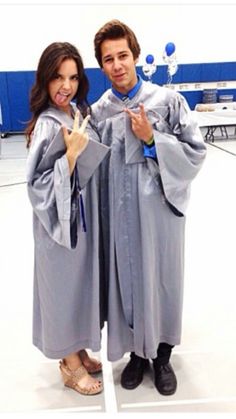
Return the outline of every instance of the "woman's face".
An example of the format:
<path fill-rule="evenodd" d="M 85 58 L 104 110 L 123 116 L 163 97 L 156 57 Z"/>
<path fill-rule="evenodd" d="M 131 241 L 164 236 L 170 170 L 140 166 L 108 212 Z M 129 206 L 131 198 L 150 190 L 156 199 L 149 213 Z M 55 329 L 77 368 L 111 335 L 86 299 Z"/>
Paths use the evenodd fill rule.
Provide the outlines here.
<path fill-rule="evenodd" d="M 65 59 L 61 64 L 54 79 L 49 82 L 48 89 L 49 95 L 51 100 L 54 105 L 65 112 L 70 114 L 70 103 L 73 98 L 76 94 L 78 89 L 79 83 L 79 77 L 76 62 L 72 59 Z"/>

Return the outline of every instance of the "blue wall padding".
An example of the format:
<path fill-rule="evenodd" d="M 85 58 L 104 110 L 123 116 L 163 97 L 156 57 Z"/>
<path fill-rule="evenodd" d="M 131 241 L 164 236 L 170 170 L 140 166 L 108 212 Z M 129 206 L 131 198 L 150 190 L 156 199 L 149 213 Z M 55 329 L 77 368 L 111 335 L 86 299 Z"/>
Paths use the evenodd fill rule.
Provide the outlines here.
<path fill-rule="evenodd" d="M 234 62 L 227 62 L 229 63 L 224 63 L 224 65 L 221 65 L 220 68 L 219 77 L 219 81 L 229 80 L 230 81 L 236 80 L 236 63 Z"/>
<path fill-rule="evenodd" d="M 23 132 L 30 117 L 29 104 L 29 99 L 30 91 L 35 79 L 35 71 L 11 71 L 7 72 L 0 72 L 0 100 L 2 112 L 3 125 L 0 128 L 0 132 Z M 227 62 L 225 63 L 211 63 L 189 64 L 179 64 L 177 72 L 172 79 L 172 83 L 176 84 L 183 83 L 200 83 L 207 82 L 236 81 L 236 62 Z M 87 68 L 86 73 L 89 79 L 90 89 L 88 97 L 90 105 L 97 100 L 111 84 L 100 68 Z M 183 91 L 181 92 L 188 102 L 191 109 L 194 109 L 196 104 L 202 102 L 202 90 Z M 153 83 L 161 85 L 168 83 L 167 65 L 157 65 L 157 69 L 152 79 Z M 236 88 L 234 89 L 218 89 L 218 95 L 224 95 L 233 94 L 236 100 Z M 146 80 L 147 80 L 142 71 L 142 66 L 137 66 L 137 72 Z"/>
<path fill-rule="evenodd" d="M 93 103 L 98 100 L 102 93 L 106 90 L 105 79 L 103 72 L 99 69 L 95 68 L 97 69 L 86 69 L 86 74 L 89 80 L 90 89 L 89 92 L 88 96 L 88 100 L 90 104 Z"/>
<path fill-rule="evenodd" d="M 11 130 L 10 111 L 9 103 L 8 98 L 7 79 L 7 73 L 4 72 L 0 72 L 0 97 L 1 109 L 3 125 L 1 126 L 0 124 L 0 131 L 2 131 L 2 132 Z"/>
<path fill-rule="evenodd" d="M 202 80 L 202 65 L 200 64 L 193 65 L 189 64 L 185 64 L 183 67 L 183 65 L 179 67 L 182 67 L 182 72 L 181 77 L 182 75 L 182 80 L 184 80 L 184 83 L 193 83 L 197 81 L 197 82 Z"/>
<path fill-rule="evenodd" d="M 188 103 L 191 109 L 194 109 L 196 104 L 202 102 L 202 91 L 198 90 L 194 91 L 184 91 L 180 93 L 184 96 Z"/>
<path fill-rule="evenodd" d="M 29 94 L 31 86 L 29 80 L 29 76 L 28 78 L 27 72 L 8 72 L 7 75 L 8 97 L 10 111 L 10 115 L 11 125 L 15 131 L 20 131 L 25 128 L 30 117 L 29 108 L 28 103 L 29 105 Z"/>
<path fill-rule="evenodd" d="M 220 66 L 216 63 L 208 63 L 203 66 L 202 67 L 202 71 L 201 78 L 203 82 L 215 81 L 215 82 L 219 81 L 220 73 Z"/>

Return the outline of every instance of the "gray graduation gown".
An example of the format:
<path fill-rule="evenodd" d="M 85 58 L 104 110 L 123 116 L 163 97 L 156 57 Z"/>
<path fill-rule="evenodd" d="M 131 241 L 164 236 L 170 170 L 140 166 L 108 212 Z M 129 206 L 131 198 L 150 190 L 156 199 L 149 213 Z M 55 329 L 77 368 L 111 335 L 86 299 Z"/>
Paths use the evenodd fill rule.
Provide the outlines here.
<path fill-rule="evenodd" d="M 72 128 L 73 120 L 63 112 L 50 107 L 47 111 L 43 112 L 39 118 L 35 127 L 33 138 L 27 161 L 27 173 L 28 195 L 33 208 L 33 226 L 35 249 L 34 279 L 33 320 L 33 344 L 49 358 L 61 358 L 82 348 L 90 348 L 95 351 L 100 350 L 99 253 L 98 205 L 98 166 L 109 149 L 94 139 L 77 160 L 77 170 L 82 191 L 87 232 L 82 229 L 81 211 L 77 207 L 78 200 L 73 201 L 71 197 L 75 181 L 75 171 L 70 178 L 68 162 L 65 153 L 65 146 L 60 125 Z M 76 221 L 72 224 L 72 212 Z M 91 130 L 89 136 L 94 135 Z"/>
<path fill-rule="evenodd" d="M 106 270 L 109 285 L 108 314 L 108 359 L 114 361 L 122 357 L 125 352 L 134 351 L 137 355 L 147 358 L 155 358 L 158 344 L 164 342 L 175 345 L 180 343 L 183 294 L 185 214 L 189 198 L 190 185 L 200 169 L 205 158 L 206 148 L 199 129 L 191 117 L 191 112 L 184 98 L 171 90 L 144 81 L 140 89 L 134 98 L 124 103 L 109 90 L 93 105 L 93 113 L 104 144 L 111 146 L 111 154 L 102 162 L 102 206 L 102 214 Z M 135 137 L 131 130 L 130 117 L 123 111 L 126 106 L 135 111 L 141 101 L 144 105 L 149 119 L 153 125 L 157 157 L 157 161 L 143 156 L 142 142 Z"/>

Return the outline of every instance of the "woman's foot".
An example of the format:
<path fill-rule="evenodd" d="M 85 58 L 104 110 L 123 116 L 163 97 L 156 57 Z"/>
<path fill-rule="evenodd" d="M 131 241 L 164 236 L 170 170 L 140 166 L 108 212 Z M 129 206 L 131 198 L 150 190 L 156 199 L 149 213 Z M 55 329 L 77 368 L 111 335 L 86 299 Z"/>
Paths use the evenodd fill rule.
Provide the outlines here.
<path fill-rule="evenodd" d="M 85 349 L 83 349 L 79 351 L 78 354 L 82 362 L 82 363 L 88 372 L 89 373 L 97 373 L 102 371 L 102 363 L 95 358 L 90 357 Z"/>
<path fill-rule="evenodd" d="M 94 378 L 89 375 L 87 369 L 82 364 L 75 370 L 70 369 L 65 360 L 61 360 L 60 363 L 60 368 L 64 384 L 64 385 L 73 389 L 84 395 L 92 395 L 100 393 L 104 389 L 101 381 Z"/>

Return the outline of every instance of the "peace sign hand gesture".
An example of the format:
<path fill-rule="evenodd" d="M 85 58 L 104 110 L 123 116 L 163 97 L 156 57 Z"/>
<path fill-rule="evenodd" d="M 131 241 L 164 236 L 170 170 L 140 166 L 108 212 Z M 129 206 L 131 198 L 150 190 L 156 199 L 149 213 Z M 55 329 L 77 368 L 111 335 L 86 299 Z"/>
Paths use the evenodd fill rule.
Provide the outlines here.
<path fill-rule="evenodd" d="M 136 113 L 132 111 L 129 109 L 125 109 L 125 112 L 130 116 L 131 122 L 131 126 L 132 130 L 136 136 L 138 138 L 142 140 L 147 143 L 153 135 L 153 130 L 151 125 L 147 117 L 144 107 L 142 103 L 138 106 L 140 107 L 140 112 Z"/>
<path fill-rule="evenodd" d="M 78 110 L 75 115 L 73 128 L 70 134 L 67 129 L 68 128 L 62 127 L 64 139 L 65 144 L 67 149 L 66 154 L 68 161 L 71 175 L 73 171 L 77 160 L 77 159 L 82 153 L 88 145 L 88 135 L 85 131 L 89 120 L 91 115 L 87 115 L 79 128 L 79 117 L 80 113 Z"/>

